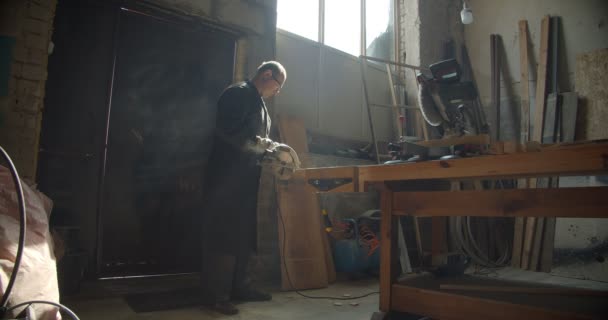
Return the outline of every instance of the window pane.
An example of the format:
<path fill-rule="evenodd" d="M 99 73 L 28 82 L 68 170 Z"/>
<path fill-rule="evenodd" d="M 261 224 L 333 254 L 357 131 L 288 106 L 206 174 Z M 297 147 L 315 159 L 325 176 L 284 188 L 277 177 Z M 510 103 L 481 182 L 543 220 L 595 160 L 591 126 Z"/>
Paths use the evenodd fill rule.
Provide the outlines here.
<path fill-rule="evenodd" d="M 307 38 L 318 42 L 319 6 L 319 0 L 305 0 L 301 1 L 287 0 L 278 0 L 277 7 L 277 27 L 279 28 Z"/>
<path fill-rule="evenodd" d="M 361 33 L 360 0 L 325 0 L 325 30 L 324 39 L 325 44 L 356 56 L 360 56 Z"/>
<path fill-rule="evenodd" d="M 394 60 L 394 25 L 393 2 L 392 0 L 368 0 L 366 4 L 366 54 L 369 56 L 390 60 Z"/>

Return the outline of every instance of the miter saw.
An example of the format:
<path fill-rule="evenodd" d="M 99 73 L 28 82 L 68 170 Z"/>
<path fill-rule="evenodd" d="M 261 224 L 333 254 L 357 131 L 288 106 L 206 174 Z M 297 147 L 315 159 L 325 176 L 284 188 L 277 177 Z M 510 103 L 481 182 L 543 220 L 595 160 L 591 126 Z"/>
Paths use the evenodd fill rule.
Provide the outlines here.
<path fill-rule="evenodd" d="M 477 102 L 477 90 L 471 81 L 460 81 L 461 71 L 459 64 L 454 58 L 435 63 L 429 66 L 431 76 L 419 72 L 416 77 L 419 84 L 418 98 L 422 114 L 427 123 L 439 129 L 442 134 L 443 138 L 456 137 L 468 134 L 472 135 L 486 133 L 488 129 L 486 120 L 481 107 Z"/>
<path fill-rule="evenodd" d="M 284 180 L 289 179 L 295 170 L 300 168 L 301 163 L 297 154 L 294 149 L 287 145 L 275 142 L 267 138 L 256 137 L 257 144 L 265 150 L 264 155 L 260 163 L 263 166 L 269 167 L 277 178 Z"/>

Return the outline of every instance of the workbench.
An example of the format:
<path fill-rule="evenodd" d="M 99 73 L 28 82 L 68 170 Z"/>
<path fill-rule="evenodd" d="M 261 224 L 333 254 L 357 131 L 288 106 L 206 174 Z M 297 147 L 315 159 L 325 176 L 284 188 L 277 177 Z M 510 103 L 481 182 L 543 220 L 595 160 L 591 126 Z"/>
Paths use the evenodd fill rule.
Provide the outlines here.
<path fill-rule="evenodd" d="M 306 169 L 304 174 L 310 183 L 338 179 L 349 182 L 339 187 L 346 190 L 361 191 L 373 184 L 381 193 L 381 208 L 382 212 L 381 229 L 380 311 L 387 313 L 394 311 L 407 312 L 431 317 L 437 319 L 587 319 L 597 317 L 592 308 L 574 313 L 554 308 L 528 304 L 525 299 L 516 300 L 503 298 L 494 298 L 490 295 L 475 295 L 454 291 L 445 291 L 436 286 L 424 288 L 398 280 L 396 243 L 397 239 L 396 229 L 398 218 L 402 216 L 428 217 L 449 216 L 506 217 L 559 217 L 608 218 L 608 187 L 595 187 L 540 189 L 508 189 L 453 191 L 396 192 L 386 182 L 423 179 L 437 179 L 459 181 L 471 179 L 482 180 L 593 175 L 608 174 L 608 141 L 542 146 L 535 151 L 448 160 L 442 160 L 390 165 L 377 165 L 341 168 L 324 168 Z"/>

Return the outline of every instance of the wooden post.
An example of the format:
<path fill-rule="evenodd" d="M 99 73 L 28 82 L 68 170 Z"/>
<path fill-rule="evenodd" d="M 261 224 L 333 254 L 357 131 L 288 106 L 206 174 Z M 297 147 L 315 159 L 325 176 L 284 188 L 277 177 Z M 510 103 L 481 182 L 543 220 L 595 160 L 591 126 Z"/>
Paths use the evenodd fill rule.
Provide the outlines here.
<path fill-rule="evenodd" d="M 389 312 L 391 308 L 391 293 L 392 283 L 396 280 L 397 274 L 397 268 L 396 264 L 397 260 L 396 247 L 396 229 L 397 217 L 392 215 L 393 197 L 393 192 L 383 183 L 375 185 L 381 189 L 381 237 L 380 241 L 381 245 L 380 276 L 380 310 L 383 312 Z"/>

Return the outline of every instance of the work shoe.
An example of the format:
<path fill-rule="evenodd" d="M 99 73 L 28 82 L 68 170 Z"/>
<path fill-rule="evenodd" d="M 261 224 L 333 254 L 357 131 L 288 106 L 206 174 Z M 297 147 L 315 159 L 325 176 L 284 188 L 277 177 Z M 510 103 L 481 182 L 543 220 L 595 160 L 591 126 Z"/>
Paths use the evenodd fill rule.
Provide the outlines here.
<path fill-rule="evenodd" d="M 256 290 L 252 289 L 247 289 L 247 290 L 236 292 L 238 293 L 233 294 L 233 298 L 234 300 L 243 301 L 269 301 L 273 298 L 270 294 Z"/>
<path fill-rule="evenodd" d="M 235 305 L 228 301 L 224 301 L 220 302 L 217 302 L 208 306 L 208 308 L 219 313 L 226 315 L 234 315 L 238 313 L 239 311 L 235 306 Z"/>

